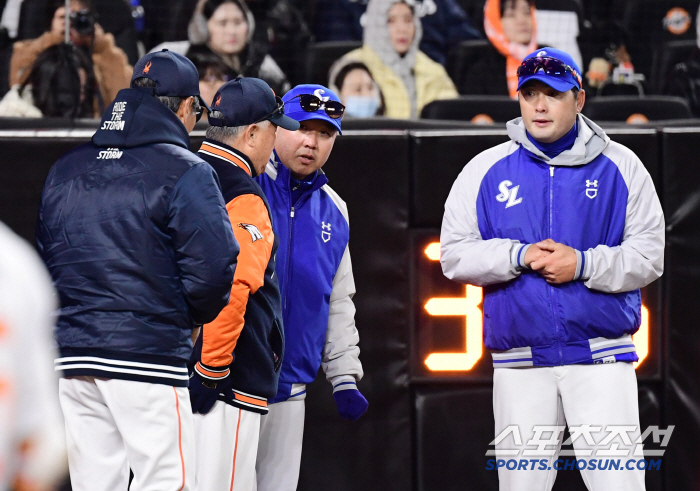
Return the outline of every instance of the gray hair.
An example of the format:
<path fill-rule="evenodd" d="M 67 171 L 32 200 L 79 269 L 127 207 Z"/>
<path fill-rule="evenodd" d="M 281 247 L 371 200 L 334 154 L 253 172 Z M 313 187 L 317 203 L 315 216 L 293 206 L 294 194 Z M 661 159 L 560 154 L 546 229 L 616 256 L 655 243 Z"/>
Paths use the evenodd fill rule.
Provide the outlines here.
<path fill-rule="evenodd" d="M 223 143 L 228 144 L 240 136 L 246 129 L 249 125 L 244 125 L 242 126 L 237 126 L 233 127 L 225 126 L 209 126 L 206 131 L 206 138 Z M 272 123 L 269 120 L 253 123 L 264 129 Z M 224 119 L 223 114 L 219 111 L 212 111 L 211 116 L 218 119 Z"/>
<path fill-rule="evenodd" d="M 187 99 L 187 97 L 171 96 L 155 96 L 159 101 L 175 113 L 178 111 L 182 102 Z M 151 79 L 145 77 L 141 77 L 134 80 L 132 84 L 132 87 L 156 88 L 156 82 Z M 197 98 L 195 98 L 195 104 L 197 104 Z"/>

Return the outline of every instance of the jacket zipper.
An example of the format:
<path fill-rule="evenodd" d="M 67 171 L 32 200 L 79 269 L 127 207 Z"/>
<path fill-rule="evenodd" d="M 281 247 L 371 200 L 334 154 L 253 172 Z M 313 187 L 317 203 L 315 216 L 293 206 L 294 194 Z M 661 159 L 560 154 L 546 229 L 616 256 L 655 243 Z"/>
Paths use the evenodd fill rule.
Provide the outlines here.
<path fill-rule="evenodd" d="M 562 361 L 563 357 L 559 326 L 558 320 L 556 314 L 554 302 L 554 287 L 548 284 L 550 295 L 550 301 L 553 319 L 555 326 L 556 341 L 560 358 L 560 364 Z M 550 201 L 549 204 L 549 237 L 553 239 L 553 190 L 554 166 L 550 165 L 549 194 Z"/>
<path fill-rule="evenodd" d="M 289 224 L 289 236 L 286 261 L 286 280 L 285 278 L 286 289 L 283 306 L 285 313 L 287 310 L 288 301 L 291 289 L 291 273 L 292 263 L 291 258 L 295 209 L 296 205 L 301 206 L 302 202 L 309 192 L 308 190 L 297 199 L 296 203 L 292 204 L 292 199 L 290 190 L 291 174 L 287 180 L 285 191 L 285 196 L 290 205 Z M 283 318 L 283 322 L 288 326 L 288 319 Z"/>

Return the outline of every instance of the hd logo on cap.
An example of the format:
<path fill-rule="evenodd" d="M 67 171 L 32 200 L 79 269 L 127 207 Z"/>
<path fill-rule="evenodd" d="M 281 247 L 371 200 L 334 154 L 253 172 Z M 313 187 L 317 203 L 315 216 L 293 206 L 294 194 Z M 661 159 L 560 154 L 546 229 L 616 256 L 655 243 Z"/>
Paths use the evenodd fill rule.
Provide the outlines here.
<path fill-rule="evenodd" d="M 148 74 L 150 70 L 152 64 L 150 61 L 146 63 L 143 70 L 143 74 Z"/>

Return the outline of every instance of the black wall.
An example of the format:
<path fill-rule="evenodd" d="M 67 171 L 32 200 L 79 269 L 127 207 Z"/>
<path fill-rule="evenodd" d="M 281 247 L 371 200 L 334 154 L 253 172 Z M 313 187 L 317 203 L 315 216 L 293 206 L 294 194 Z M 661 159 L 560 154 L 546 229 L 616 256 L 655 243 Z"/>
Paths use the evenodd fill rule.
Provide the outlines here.
<path fill-rule="evenodd" d="M 421 294 L 425 282 L 417 264 L 425 242 L 439 233 L 443 204 L 455 178 L 472 156 L 507 139 L 504 129 L 345 131 L 339 138 L 325 169 L 331 185 L 349 205 L 351 229 L 351 248 L 357 291 L 355 299 L 365 377 L 358 386 L 370 402 L 368 414 L 353 424 L 338 417 L 329 386 L 323 379 L 309 386 L 300 490 L 497 490 L 497 472 L 485 470 L 485 452 L 493 436 L 491 371 L 487 354 L 475 369 L 478 374 L 455 374 L 445 377 L 431 377 L 422 372 L 417 350 Z M 700 331 L 693 308 L 700 303 L 700 220 L 700 128 L 617 128 L 609 129 L 610 137 L 636 151 L 651 173 L 665 209 L 668 228 L 665 276 L 646 291 L 653 320 L 653 350 L 644 371 L 639 372 L 639 395 L 642 424 L 677 425 L 660 471 L 647 471 L 648 490 L 688 491 L 700 488 L 700 383 Z M 43 181 L 52 163 L 65 151 L 89 140 L 90 130 L 74 129 L 57 133 L 0 131 L 0 219 L 31 241 Z M 573 491 L 586 489 L 576 471 L 560 472 L 554 489 Z M 203 136 L 198 132 L 191 140 L 196 150 Z M 448 282 L 444 289 L 462 288 Z"/>

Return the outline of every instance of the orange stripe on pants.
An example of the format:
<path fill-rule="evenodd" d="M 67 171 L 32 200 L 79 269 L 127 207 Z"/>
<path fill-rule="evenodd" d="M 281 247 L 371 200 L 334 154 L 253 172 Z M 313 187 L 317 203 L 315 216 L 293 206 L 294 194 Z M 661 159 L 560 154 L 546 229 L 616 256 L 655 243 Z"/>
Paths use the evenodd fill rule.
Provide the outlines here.
<path fill-rule="evenodd" d="M 182 485 L 179 491 L 183 491 L 185 484 L 185 467 L 183 454 L 182 447 L 182 435 L 181 420 L 179 408 L 179 401 L 177 391 L 174 386 L 173 389 L 175 393 L 176 401 L 176 409 L 178 417 L 178 439 L 179 449 L 182 466 Z"/>
<path fill-rule="evenodd" d="M 241 421 L 241 411 L 242 410 L 238 409 L 238 420 L 237 424 L 234 451 L 233 466 L 231 482 L 230 491 L 232 491 L 235 477 L 236 460 L 238 441 L 238 437 Z"/>

